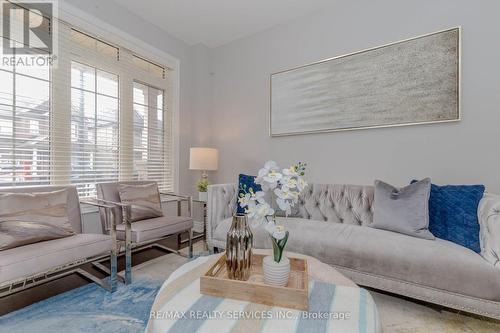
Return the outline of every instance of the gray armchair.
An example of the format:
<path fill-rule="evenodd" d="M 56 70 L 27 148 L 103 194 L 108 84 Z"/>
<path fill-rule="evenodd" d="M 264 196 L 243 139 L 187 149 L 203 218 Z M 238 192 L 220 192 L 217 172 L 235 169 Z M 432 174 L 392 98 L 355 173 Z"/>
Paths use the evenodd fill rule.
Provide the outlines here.
<path fill-rule="evenodd" d="M 1 188 L 0 193 L 28 193 L 51 192 L 66 189 L 68 190 L 67 207 L 69 221 L 75 234 L 68 237 L 43 241 L 7 249 L 0 251 L 0 297 L 6 296 L 68 275 L 76 273 L 96 283 L 112 292 L 116 290 L 116 253 L 117 255 L 115 233 L 110 231 L 109 235 L 83 233 L 80 205 L 78 194 L 75 186 L 38 186 L 36 187 L 25 187 Z M 97 260 L 107 260 L 109 257 L 111 261 L 111 266 L 109 282 L 102 280 L 79 267 L 80 265 Z M 95 204 L 109 216 L 110 229 L 114 231 L 114 221 L 111 213 L 114 206 L 103 204 Z"/>
<path fill-rule="evenodd" d="M 165 251 L 180 254 L 178 250 L 172 249 L 157 243 L 160 240 L 172 235 L 188 232 L 189 236 L 189 257 L 192 257 L 192 229 L 193 225 L 192 210 L 192 198 L 188 196 L 184 196 L 171 193 L 160 193 L 177 197 L 188 202 L 188 216 L 164 216 L 138 221 L 132 223 L 130 219 L 130 213 L 131 205 L 122 203 L 120 199 L 118 188 L 118 184 L 135 185 L 143 185 L 156 183 L 151 181 L 124 181 L 120 182 L 101 183 L 97 184 L 97 202 L 101 204 L 109 204 L 115 206 L 113 213 L 116 224 L 116 236 L 118 240 L 125 242 L 125 283 L 128 284 L 132 281 L 131 269 L 132 265 L 132 249 L 136 251 L 147 248 L 155 247 Z M 105 209 L 101 208 L 100 212 L 101 216 L 101 221 L 107 231 L 108 225 L 107 220 L 110 218 Z M 97 264 L 96 266 L 106 271 L 104 267 Z"/>

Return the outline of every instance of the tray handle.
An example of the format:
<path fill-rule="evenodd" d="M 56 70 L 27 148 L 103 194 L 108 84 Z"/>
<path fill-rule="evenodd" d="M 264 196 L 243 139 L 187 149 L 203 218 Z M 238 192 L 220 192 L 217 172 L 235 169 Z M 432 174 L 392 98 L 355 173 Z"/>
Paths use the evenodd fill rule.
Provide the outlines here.
<path fill-rule="evenodd" d="M 211 276 L 216 276 L 223 267 L 223 266 L 225 263 L 224 257 L 221 257 L 210 269 L 207 273 L 206 275 Z"/>

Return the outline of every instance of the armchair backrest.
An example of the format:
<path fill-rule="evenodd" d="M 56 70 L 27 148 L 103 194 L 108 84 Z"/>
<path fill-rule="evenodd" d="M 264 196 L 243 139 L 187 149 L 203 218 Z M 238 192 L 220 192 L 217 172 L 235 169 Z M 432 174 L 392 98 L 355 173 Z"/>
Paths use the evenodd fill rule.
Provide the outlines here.
<path fill-rule="evenodd" d="M 30 193 L 51 192 L 66 189 L 68 190 L 67 206 L 68 212 L 68 216 L 73 229 L 77 233 L 82 233 L 82 222 L 80 206 L 78 193 L 76 187 L 71 185 L 63 186 L 52 186 L 49 185 L 45 186 L 37 186 L 15 187 L 0 188 L 0 193 Z"/>
<path fill-rule="evenodd" d="M 97 195 L 98 199 L 114 202 L 121 202 L 120 197 L 118 190 L 118 184 L 133 185 L 139 185 L 156 184 L 156 181 L 137 180 L 139 181 L 125 181 L 115 182 L 97 183 Z M 117 207 L 114 212 L 116 224 L 120 224 L 123 222 L 122 209 Z M 105 223 L 106 215 L 105 210 L 101 208 L 100 211 L 100 219 L 103 226 L 103 230 L 106 230 Z"/>

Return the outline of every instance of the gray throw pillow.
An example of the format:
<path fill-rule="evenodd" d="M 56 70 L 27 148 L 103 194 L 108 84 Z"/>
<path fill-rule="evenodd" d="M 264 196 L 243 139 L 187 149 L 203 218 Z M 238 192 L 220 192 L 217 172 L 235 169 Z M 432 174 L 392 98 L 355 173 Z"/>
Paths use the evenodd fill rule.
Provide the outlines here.
<path fill-rule="evenodd" d="M 130 204 L 131 206 L 130 218 L 132 222 L 163 216 L 159 191 L 156 183 L 150 183 L 152 184 L 136 185 L 118 184 L 118 190 L 121 202 L 126 204 Z"/>
<path fill-rule="evenodd" d="M 67 200 L 68 194 L 66 189 L 50 192 L 28 193 L 11 193 L 9 192 L 0 194 L 0 250 L 4 250 L 43 241 L 67 237 L 75 234 L 69 220 L 67 206 Z"/>
<path fill-rule="evenodd" d="M 398 188 L 378 180 L 375 181 L 374 204 L 374 214 L 373 223 L 369 225 L 370 227 L 387 230 L 425 239 L 434 240 L 435 238 L 428 229 L 429 221 L 429 210 L 428 205 L 431 186 L 431 180 L 427 178 L 402 188 Z"/>

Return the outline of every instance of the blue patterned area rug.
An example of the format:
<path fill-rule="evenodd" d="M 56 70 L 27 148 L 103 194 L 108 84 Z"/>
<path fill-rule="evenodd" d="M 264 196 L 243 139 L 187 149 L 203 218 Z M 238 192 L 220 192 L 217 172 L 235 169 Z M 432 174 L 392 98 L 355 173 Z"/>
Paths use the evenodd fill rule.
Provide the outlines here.
<path fill-rule="evenodd" d="M 156 295 L 163 282 L 151 280 L 137 280 L 128 286 L 118 283 L 118 290 L 114 293 L 110 293 L 96 285 L 92 283 L 53 297 L 0 317 L 0 332 L 23 333 L 29 332 L 48 333 L 63 332 L 67 333 L 98 332 L 115 333 L 144 332 L 149 318 L 149 314 Z"/>

